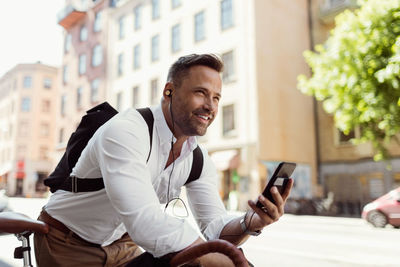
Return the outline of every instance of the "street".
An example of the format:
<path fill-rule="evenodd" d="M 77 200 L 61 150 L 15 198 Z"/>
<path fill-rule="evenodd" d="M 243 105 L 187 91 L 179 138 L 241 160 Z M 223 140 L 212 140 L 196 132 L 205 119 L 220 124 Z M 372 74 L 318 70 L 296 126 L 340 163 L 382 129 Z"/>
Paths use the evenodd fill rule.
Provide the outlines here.
<path fill-rule="evenodd" d="M 361 219 L 311 216 L 303 216 L 285 215 L 280 221 L 266 228 L 260 238 L 253 238 L 246 243 L 243 248 L 248 259 L 256 266 L 344 266 L 400 266 L 400 249 L 399 245 L 400 237 L 400 230 L 388 226 L 384 229 L 373 228 Z"/>
<path fill-rule="evenodd" d="M 265 266 L 364 266 L 400 266 L 400 230 L 388 226 L 383 229 L 376 229 L 369 225 L 361 219 L 353 218 L 322 217 L 316 216 L 299 216 L 287 214 L 282 217 L 279 222 L 266 228 L 260 236 L 250 238 L 243 247 L 246 256 L 256 267 Z M 20 242 L 12 235 L 0 236 L 0 267 L 22 266 L 22 260 L 13 259 L 13 252 L 15 247 L 20 246 Z M 46 199 L 10 198 L 10 206 L 15 211 L 23 213 L 33 218 L 37 217 L 42 206 L 46 203 Z"/>

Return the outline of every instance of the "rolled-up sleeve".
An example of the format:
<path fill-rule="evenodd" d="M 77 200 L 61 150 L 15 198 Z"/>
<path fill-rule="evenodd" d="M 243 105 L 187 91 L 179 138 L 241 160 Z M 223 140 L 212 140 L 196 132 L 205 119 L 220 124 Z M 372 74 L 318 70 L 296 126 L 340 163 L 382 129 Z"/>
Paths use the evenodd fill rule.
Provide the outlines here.
<path fill-rule="evenodd" d="M 218 176 L 214 165 L 208 155 L 207 151 L 203 149 L 204 163 L 203 169 L 199 179 L 190 183 L 186 186 L 189 203 L 190 207 L 204 237 L 208 240 L 218 239 L 222 230 L 226 224 L 238 216 L 228 214 L 223 204 L 218 192 L 217 187 Z"/>
<path fill-rule="evenodd" d="M 113 207 L 119 215 L 133 241 L 156 257 L 181 250 L 193 243 L 199 236 L 188 222 L 165 214 L 160 208 L 160 203 L 151 182 L 150 173 L 147 168 L 146 162 L 150 146 L 146 122 L 139 117 L 133 120 L 123 119 L 115 119 L 107 125 L 97 140 L 95 155 L 99 163 L 104 182 L 107 195 Z"/>

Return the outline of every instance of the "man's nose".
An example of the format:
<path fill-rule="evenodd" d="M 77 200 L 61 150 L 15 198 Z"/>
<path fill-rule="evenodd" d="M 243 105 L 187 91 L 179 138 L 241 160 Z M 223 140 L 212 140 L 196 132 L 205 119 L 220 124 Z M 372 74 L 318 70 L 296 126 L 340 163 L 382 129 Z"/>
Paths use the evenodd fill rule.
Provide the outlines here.
<path fill-rule="evenodd" d="M 205 109 L 209 110 L 207 111 L 215 112 L 216 108 L 217 110 L 218 104 L 218 103 L 214 101 L 212 97 L 207 97 L 204 104 Z"/>

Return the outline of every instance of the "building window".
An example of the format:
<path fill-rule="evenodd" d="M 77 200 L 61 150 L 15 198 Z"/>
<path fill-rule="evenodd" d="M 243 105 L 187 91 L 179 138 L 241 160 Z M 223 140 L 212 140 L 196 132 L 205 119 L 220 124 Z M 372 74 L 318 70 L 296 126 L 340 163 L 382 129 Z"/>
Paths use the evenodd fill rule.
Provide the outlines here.
<path fill-rule="evenodd" d="M 43 83 L 44 88 L 49 89 L 51 89 L 52 85 L 52 80 L 49 78 L 44 78 Z"/>
<path fill-rule="evenodd" d="M 79 74 L 81 75 L 86 73 L 86 54 L 81 54 L 79 57 L 79 68 L 78 66 Z"/>
<path fill-rule="evenodd" d="M 47 160 L 48 158 L 48 148 L 43 146 L 41 148 L 40 146 L 39 153 L 39 158 L 42 160 Z"/>
<path fill-rule="evenodd" d="M 80 29 L 80 41 L 82 42 L 87 40 L 88 36 L 88 32 L 86 26 L 82 26 Z"/>
<path fill-rule="evenodd" d="M 117 70 L 118 76 L 122 76 L 123 74 L 123 53 L 120 53 L 118 56 Z"/>
<path fill-rule="evenodd" d="M 102 27 L 102 21 L 103 13 L 102 11 L 98 11 L 95 15 L 95 18 L 93 26 L 93 30 L 94 32 L 98 32 L 101 31 Z"/>
<path fill-rule="evenodd" d="M 30 76 L 25 76 L 23 79 L 23 88 L 31 88 L 32 86 L 32 77 Z"/>
<path fill-rule="evenodd" d="M 122 107 L 123 92 L 118 92 L 117 95 L 117 100 L 116 107 L 118 111 L 120 111 Z"/>
<path fill-rule="evenodd" d="M 132 106 L 136 108 L 139 106 L 139 86 L 135 86 L 134 88 L 133 86 L 132 93 Z"/>
<path fill-rule="evenodd" d="M 59 143 L 63 143 L 64 141 L 64 128 L 60 128 L 59 133 L 59 138 L 58 139 Z"/>
<path fill-rule="evenodd" d="M 103 55 L 102 52 L 102 46 L 99 44 L 98 44 L 94 46 L 92 53 L 92 66 L 94 67 L 99 66 L 102 62 Z"/>
<path fill-rule="evenodd" d="M 66 84 L 68 83 L 69 77 L 68 67 L 69 66 L 65 65 L 63 67 L 63 83 Z"/>
<path fill-rule="evenodd" d="M 99 101 L 99 89 L 100 81 L 97 77 L 96 79 L 92 80 L 91 85 L 91 102 L 94 103 Z"/>
<path fill-rule="evenodd" d="M 224 30 L 229 28 L 233 26 L 233 11 L 232 0 L 222 0 L 221 3 L 221 29 Z"/>
<path fill-rule="evenodd" d="M 19 136 L 21 137 L 25 137 L 29 135 L 29 123 L 25 121 L 22 121 L 19 125 Z"/>
<path fill-rule="evenodd" d="M 134 9 L 134 29 L 137 30 L 141 29 L 142 15 L 142 5 L 137 5 Z"/>
<path fill-rule="evenodd" d="M 152 0 L 152 19 L 154 20 L 159 18 L 160 16 L 160 1 L 158 0 Z"/>
<path fill-rule="evenodd" d="M 158 79 L 155 79 L 151 80 L 151 84 L 150 101 L 151 105 L 154 105 L 158 103 Z"/>
<path fill-rule="evenodd" d="M 17 148 L 17 156 L 18 158 L 22 158 L 26 156 L 26 153 L 27 149 L 25 145 L 18 145 Z"/>
<path fill-rule="evenodd" d="M 222 54 L 222 60 L 224 64 L 224 70 L 223 68 L 222 78 L 224 82 L 229 82 L 234 80 L 235 73 L 234 60 L 234 56 L 233 51 L 229 51 L 229 52 Z"/>
<path fill-rule="evenodd" d="M 68 53 L 70 51 L 72 43 L 72 35 L 69 33 L 67 33 L 65 37 L 64 48 L 64 53 Z"/>
<path fill-rule="evenodd" d="M 40 136 L 45 137 L 49 136 L 49 124 L 47 123 L 42 123 L 40 129 Z"/>
<path fill-rule="evenodd" d="M 174 9 L 180 6 L 181 4 L 181 0 L 171 0 L 171 5 L 173 10 Z"/>
<path fill-rule="evenodd" d="M 151 61 L 153 62 L 159 60 L 159 41 L 160 39 L 158 34 L 154 36 L 153 36 L 151 40 Z"/>
<path fill-rule="evenodd" d="M 66 105 L 67 97 L 65 94 L 61 96 L 61 104 L 60 109 L 60 113 L 63 117 L 66 113 Z"/>
<path fill-rule="evenodd" d="M 351 131 L 347 134 L 347 135 L 336 127 L 334 127 L 335 132 L 336 130 L 336 135 L 335 144 L 340 145 L 352 145 L 352 139 L 355 139 L 360 138 L 361 131 L 360 127 L 353 128 L 355 129 Z"/>
<path fill-rule="evenodd" d="M 172 52 L 176 52 L 180 50 L 180 24 L 177 24 L 173 26 L 171 32 L 171 48 Z"/>
<path fill-rule="evenodd" d="M 355 131 L 349 131 L 351 132 L 347 135 L 343 132 L 338 129 L 339 143 L 342 144 L 349 144 L 351 143 L 351 139 L 355 138 Z"/>
<path fill-rule="evenodd" d="M 119 32 L 118 30 L 119 35 L 119 39 L 123 39 L 125 35 L 125 17 L 121 16 L 123 17 L 120 17 L 118 22 L 119 28 Z"/>
<path fill-rule="evenodd" d="M 195 37 L 194 35 L 195 42 L 197 42 L 205 39 L 205 25 L 204 18 L 205 20 L 204 11 L 201 11 L 195 15 L 194 22 L 195 22 L 194 29 Z"/>
<path fill-rule="evenodd" d="M 141 64 L 140 56 L 141 52 L 141 48 L 140 44 L 136 44 L 138 45 L 135 45 L 133 51 L 134 49 L 133 54 L 133 67 L 135 70 L 140 68 Z"/>
<path fill-rule="evenodd" d="M 10 123 L 9 126 L 9 138 L 10 140 L 13 135 L 13 124 Z"/>
<path fill-rule="evenodd" d="M 25 112 L 29 112 L 31 109 L 31 99 L 28 97 L 23 97 L 21 101 L 21 111 Z"/>
<path fill-rule="evenodd" d="M 42 104 L 41 108 L 42 112 L 46 113 L 50 112 L 51 103 L 50 100 L 42 100 Z"/>
<path fill-rule="evenodd" d="M 223 136 L 225 136 L 230 135 L 235 128 L 234 117 L 234 105 L 232 104 L 230 105 L 224 106 L 222 111 L 223 113 Z"/>
<path fill-rule="evenodd" d="M 82 99 L 83 89 L 84 88 L 81 87 L 77 88 L 77 96 L 76 101 L 77 109 L 80 109 L 82 106 Z"/>

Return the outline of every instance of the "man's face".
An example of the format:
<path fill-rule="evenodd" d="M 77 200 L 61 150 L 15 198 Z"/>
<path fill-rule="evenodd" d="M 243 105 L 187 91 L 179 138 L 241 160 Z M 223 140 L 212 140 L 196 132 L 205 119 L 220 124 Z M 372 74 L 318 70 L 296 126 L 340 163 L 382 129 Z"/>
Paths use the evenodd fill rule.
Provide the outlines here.
<path fill-rule="evenodd" d="M 208 127 L 214 119 L 218 111 L 218 106 L 221 95 L 221 79 L 219 73 L 215 70 L 206 66 L 198 65 L 190 68 L 188 75 L 184 77 L 179 88 L 175 88 L 172 98 L 172 110 L 175 124 L 184 135 L 189 136 L 202 136 L 205 134 Z"/>

